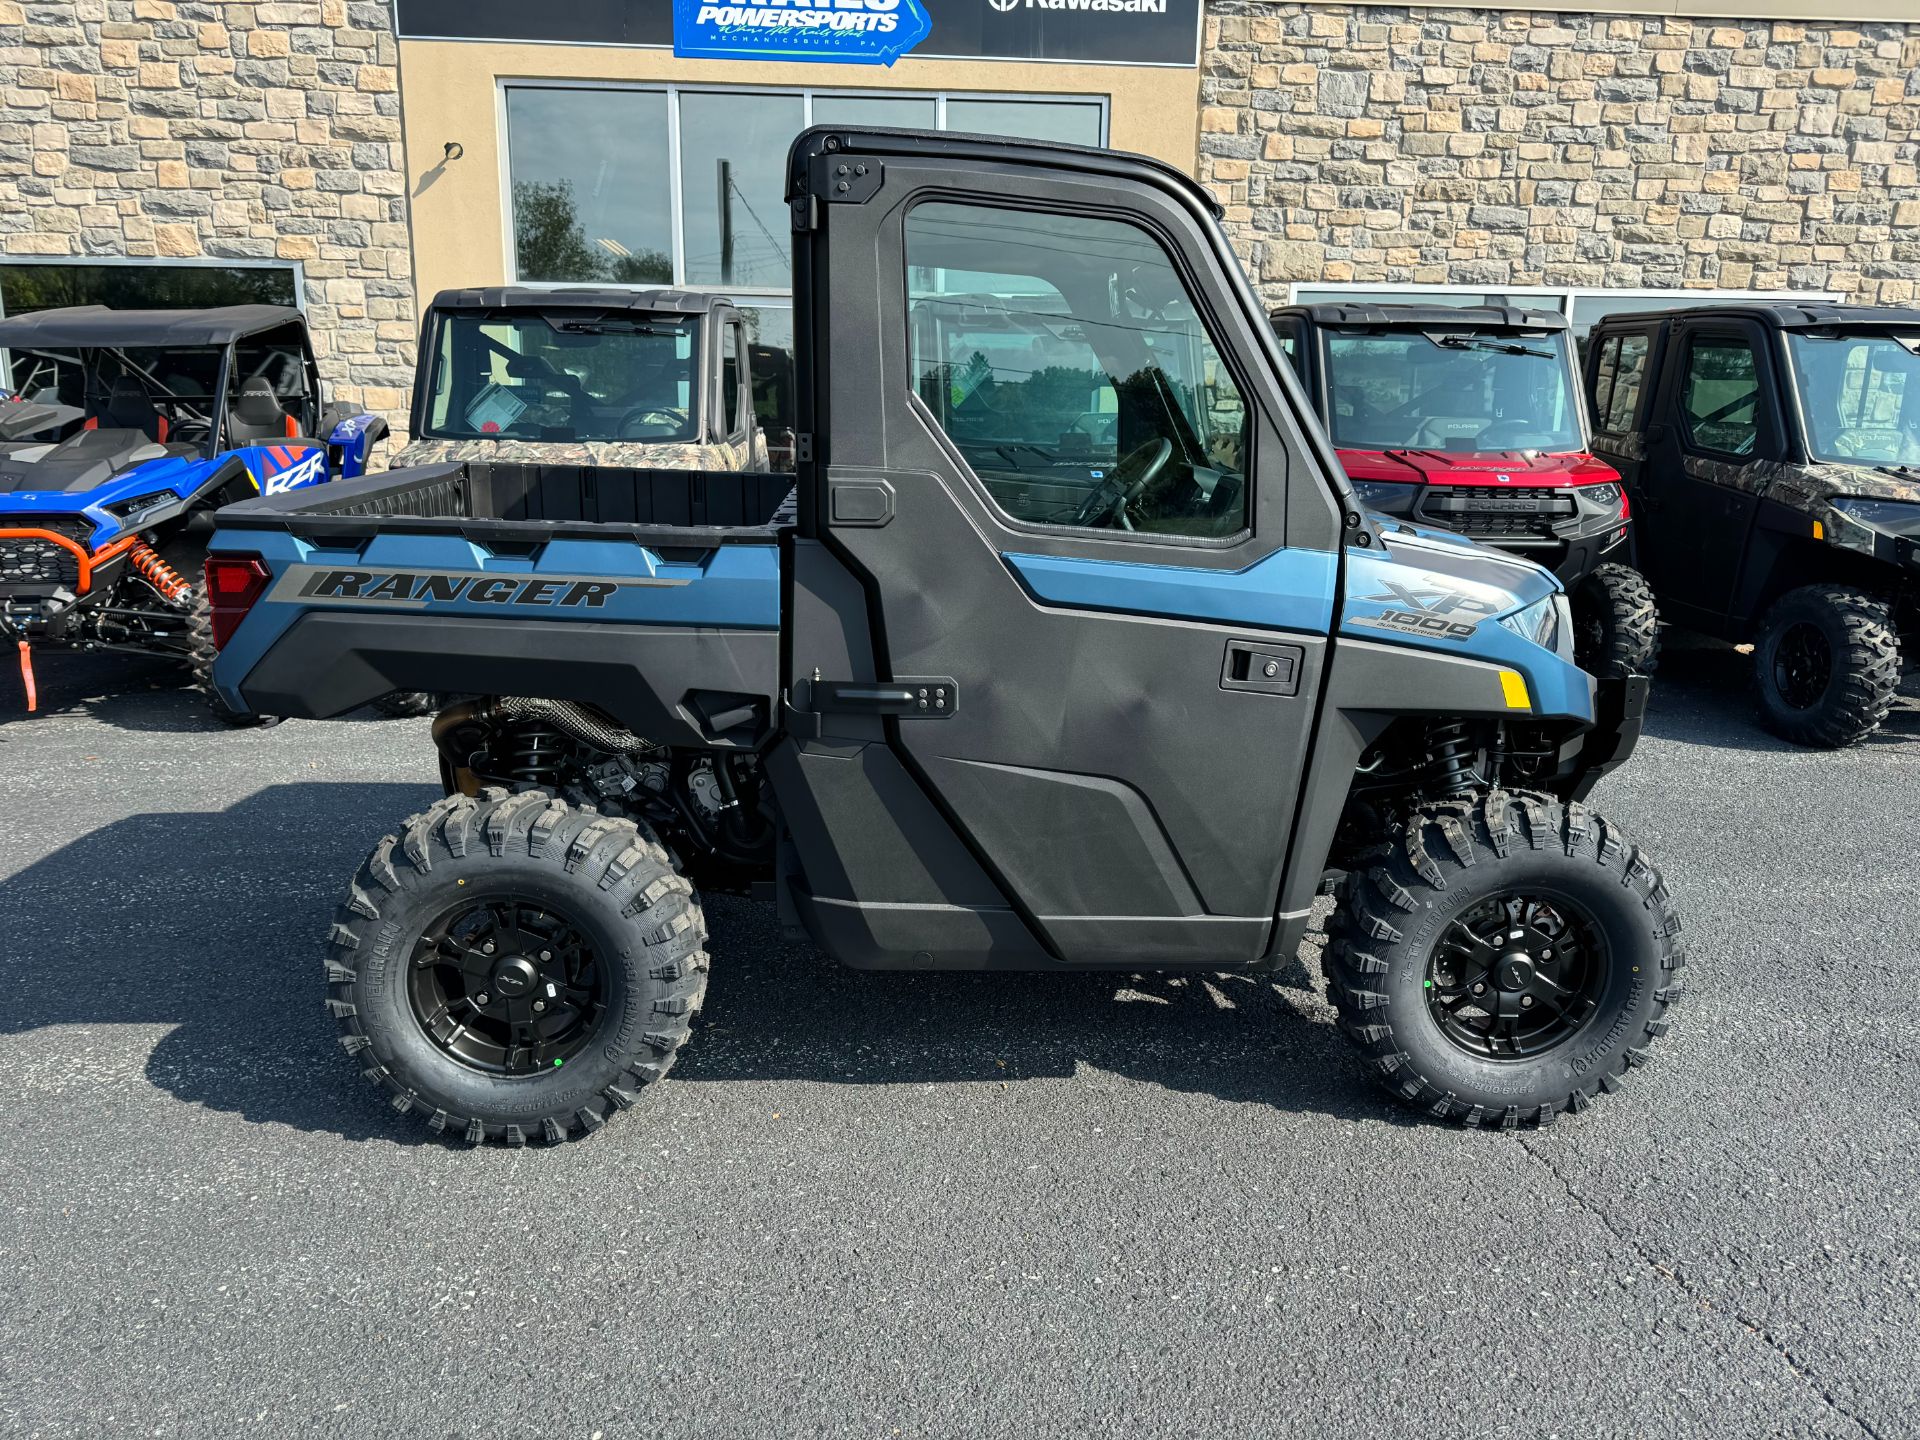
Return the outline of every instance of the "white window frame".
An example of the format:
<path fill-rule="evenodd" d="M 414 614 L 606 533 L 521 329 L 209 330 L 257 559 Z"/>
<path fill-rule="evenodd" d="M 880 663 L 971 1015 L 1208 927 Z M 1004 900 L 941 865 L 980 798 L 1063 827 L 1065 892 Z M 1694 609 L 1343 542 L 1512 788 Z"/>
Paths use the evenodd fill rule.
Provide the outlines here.
<path fill-rule="evenodd" d="M 973 100 L 1099 107 L 1099 143 L 1105 147 L 1110 136 L 1111 98 L 1105 94 L 1086 94 L 900 89 L 862 87 L 623 82 L 526 76 L 496 77 L 496 128 L 503 213 L 503 270 L 509 284 L 538 289 L 577 283 L 524 280 L 518 275 L 511 173 L 511 140 L 507 117 L 508 92 L 513 89 L 560 89 L 664 95 L 667 99 L 668 207 L 674 287 L 687 289 L 684 246 L 683 179 L 681 172 L 681 95 L 693 94 L 798 96 L 802 102 L 802 129 L 812 125 L 815 97 L 934 100 L 936 129 L 946 130 L 948 100 Z M 723 291 L 758 308 L 791 308 L 790 287 L 700 286 Z"/>

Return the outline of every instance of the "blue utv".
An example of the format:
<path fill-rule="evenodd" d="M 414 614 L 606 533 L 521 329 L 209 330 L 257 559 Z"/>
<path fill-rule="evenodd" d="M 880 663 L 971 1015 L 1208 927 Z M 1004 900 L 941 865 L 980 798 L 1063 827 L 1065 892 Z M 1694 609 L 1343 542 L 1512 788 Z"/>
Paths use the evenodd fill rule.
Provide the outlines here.
<path fill-rule="evenodd" d="M 97 306 L 56 309 L 0 320 L 0 350 L 10 361 L 10 380 L 0 387 L 0 641 L 16 647 L 29 711 L 37 707 L 31 654 L 40 645 L 177 657 L 205 683 L 218 640 L 200 576 L 214 513 L 222 504 L 364 474 L 371 449 L 388 431 L 383 419 L 326 404 L 304 320 L 292 307 L 244 305 L 196 310 L 118 310 Z M 250 721 L 207 690 L 215 715 L 234 724 Z"/>

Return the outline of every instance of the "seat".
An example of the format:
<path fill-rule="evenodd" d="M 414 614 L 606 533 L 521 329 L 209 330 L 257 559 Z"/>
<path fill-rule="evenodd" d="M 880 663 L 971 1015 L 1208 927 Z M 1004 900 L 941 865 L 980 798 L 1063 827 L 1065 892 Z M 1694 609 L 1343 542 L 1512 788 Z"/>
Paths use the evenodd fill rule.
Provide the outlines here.
<path fill-rule="evenodd" d="M 264 376 L 254 376 L 242 384 L 229 410 L 227 422 L 230 442 L 239 445 L 277 441 L 299 437 L 298 421 L 283 408 L 270 382 Z"/>
<path fill-rule="evenodd" d="M 90 430 L 136 430 L 158 443 L 166 443 L 170 427 L 168 418 L 155 407 L 137 378 L 123 372 L 114 381 L 108 396 L 98 413 L 88 419 L 84 428 Z"/>

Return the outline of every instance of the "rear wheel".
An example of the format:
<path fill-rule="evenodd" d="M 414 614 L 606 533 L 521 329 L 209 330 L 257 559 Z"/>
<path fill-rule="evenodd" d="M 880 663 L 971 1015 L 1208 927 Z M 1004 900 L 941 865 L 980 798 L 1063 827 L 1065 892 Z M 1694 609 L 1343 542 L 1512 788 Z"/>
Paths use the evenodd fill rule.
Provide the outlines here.
<path fill-rule="evenodd" d="M 1901 679 L 1901 651 L 1890 605 L 1865 593 L 1841 586 L 1815 585 L 1788 592 L 1768 612 L 1754 650 L 1756 691 L 1762 719 L 1770 730 L 1797 745 L 1835 749 L 1857 743 L 1878 729 L 1892 709 Z"/>
<path fill-rule="evenodd" d="M 1640 573 L 1619 563 L 1601 565 L 1574 589 L 1571 599 L 1574 620 L 1576 660 L 1580 667 L 1601 678 L 1615 678 L 1632 674 L 1650 675 L 1656 667 L 1659 643 L 1658 616 L 1654 595 Z"/>
<path fill-rule="evenodd" d="M 478 1143 L 556 1142 L 597 1129 L 669 1069 L 686 1039 L 706 986 L 705 923 L 698 900 L 656 839 L 630 821 L 599 816 L 540 793 L 490 789 L 478 797 L 450 795 L 379 844 L 356 876 L 333 928 L 327 961 L 328 999 L 344 1048 L 402 1112 L 416 1114 L 433 1132 Z"/>
<path fill-rule="evenodd" d="M 269 727 L 278 724 L 283 717 L 254 714 L 235 710 L 224 701 L 212 684 L 212 670 L 219 652 L 213 638 L 210 607 L 203 584 L 193 586 L 187 617 L 190 641 L 189 663 L 198 689 L 204 697 L 210 714 L 221 723 L 236 729 Z"/>
<path fill-rule="evenodd" d="M 1535 795 L 1494 791 L 1478 799 L 1435 803 L 1416 815 L 1401 838 L 1370 868 L 1349 878 L 1334 918 L 1326 961 L 1330 992 L 1345 1032 L 1366 1058 L 1376 1078 L 1400 1100 L 1438 1117 L 1500 1128 L 1550 1123 L 1562 1110 L 1580 1110 L 1600 1093 L 1616 1091 L 1668 1027 L 1664 1014 L 1677 993 L 1673 974 L 1684 962 L 1677 938 L 1681 929 L 1660 874 L 1614 825 L 1582 807 Z"/>

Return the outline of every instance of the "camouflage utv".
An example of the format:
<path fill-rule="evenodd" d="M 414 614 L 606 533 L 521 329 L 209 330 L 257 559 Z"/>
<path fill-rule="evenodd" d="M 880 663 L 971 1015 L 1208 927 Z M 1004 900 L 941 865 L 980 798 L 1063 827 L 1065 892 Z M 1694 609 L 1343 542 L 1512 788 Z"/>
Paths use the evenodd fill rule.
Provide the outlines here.
<path fill-rule="evenodd" d="M 710 497 L 698 475 L 768 476 L 762 488 L 783 489 L 791 480 L 773 477 L 768 438 L 755 409 L 756 396 L 786 393 L 754 370 L 780 353 L 749 344 L 748 319 L 724 297 L 682 290 L 484 288 L 440 292 L 425 317 L 412 411 L 412 441 L 393 459 L 392 470 L 455 466 L 462 482 L 520 494 L 521 520 L 593 521 L 623 493 L 652 498 L 658 487 L 623 485 L 622 476 L 651 469 L 688 472 L 683 515 L 604 517 L 702 524 Z M 435 696 L 397 691 L 375 704 L 389 714 L 425 714 L 437 707 Z"/>
<path fill-rule="evenodd" d="M 1636 517 L 1637 562 L 1669 620 L 1738 643 L 1753 644 L 1758 708 L 1767 727 L 1794 743 L 1829 748 L 1857 743 L 1876 731 L 1893 708 L 1905 666 L 1920 656 L 1920 310 L 1783 304 L 1709 307 L 1605 318 L 1592 333 L 1586 371 L 1596 426 L 1594 452 L 1623 473 Z"/>

